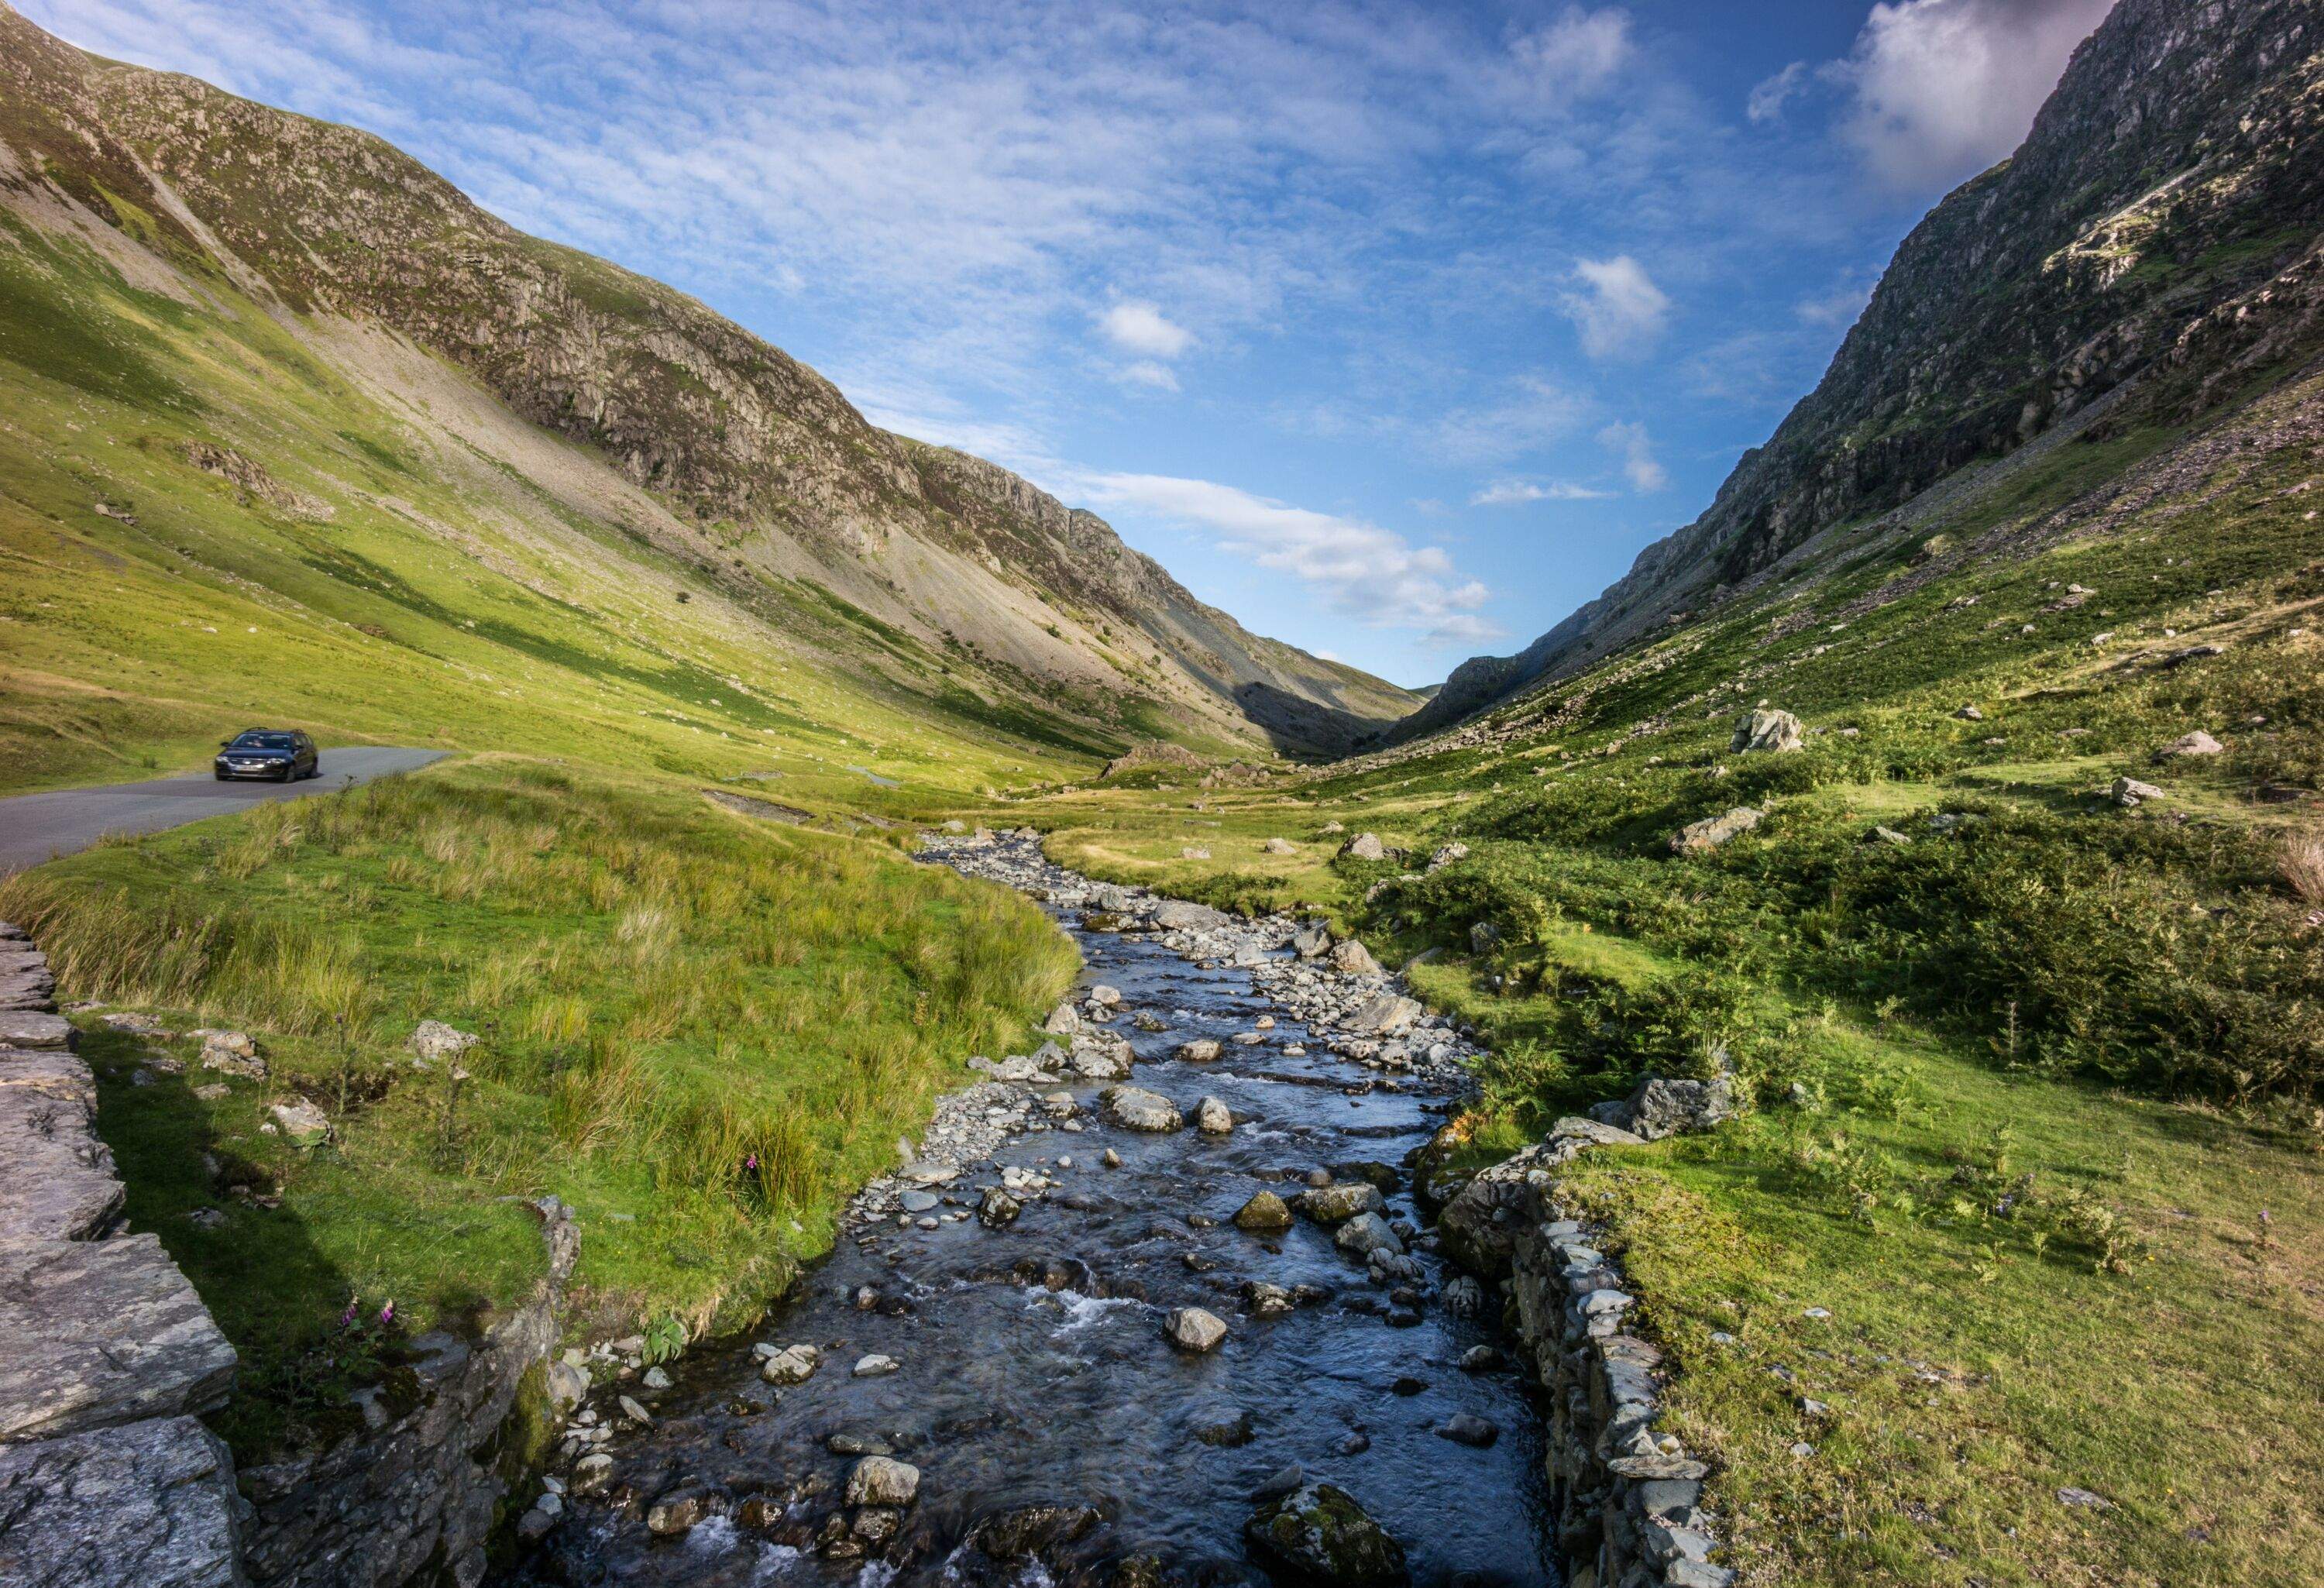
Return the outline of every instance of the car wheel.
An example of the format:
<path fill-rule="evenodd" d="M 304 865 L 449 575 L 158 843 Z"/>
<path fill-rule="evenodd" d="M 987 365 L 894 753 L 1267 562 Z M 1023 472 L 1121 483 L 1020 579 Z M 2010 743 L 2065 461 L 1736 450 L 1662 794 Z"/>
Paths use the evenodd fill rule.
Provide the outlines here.
<path fill-rule="evenodd" d="M 226 773 L 220 771 L 214 771 L 214 780 L 220 782 L 229 780 Z"/>

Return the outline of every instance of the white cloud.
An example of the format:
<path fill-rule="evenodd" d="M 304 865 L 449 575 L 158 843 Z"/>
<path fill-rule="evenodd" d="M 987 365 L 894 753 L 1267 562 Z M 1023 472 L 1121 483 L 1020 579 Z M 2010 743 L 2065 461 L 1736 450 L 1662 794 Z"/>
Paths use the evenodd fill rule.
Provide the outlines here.
<path fill-rule="evenodd" d="M 1634 50 L 1628 14 L 1617 6 L 1593 11 L 1570 5 L 1550 23 L 1512 40 L 1511 53 L 1533 86 L 1557 100 L 1582 97 L 1605 88 L 1630 60 Z"/>
<path fill-rule="evenodd" d="M 1492 464 L 1519 457 L 1537 450 L 1573 426 L 1587 410 L 1587 402 L 1545 377 L 1529 374 L 1514 382 L 1507 395 L 1495 402 L 1451 409 L 1418 428 L 1418 438 L 1426 449 L 1443 460 L 1458 464 Z"/>
<path fill-rule="evenodd" d="M 1514 505 L 1547 501 L 1572 501 L 1609 499 L 1613 493 L 1563 482 L 1545 483 L 1517 479 L 1495 480 L 1475 493 L 1470 499 L 1471 505 L 1485 506 Z"/>
<path fill-rule="evenodd" d="M 1414 545 L 1396 532 L 1357 520 L 1259 497 L 1235 487 L 1205 480 L 1148 475 L 1098 472 L 1075 475 L 1076 491 L 1103 506 L 1135 511 L 1210 531 L 1222 547 L 1266 568 L 1288 574 L 1310 586 L 1333 611 L 1370 626 L 1419 629 L 1433 642 L 1474 642 L 1499 632 L 1478 613 L 1489 596 L 1482 582 L 1462 578 L 1442 547 Z"/>
<path fill-rule="evenodd" d="M 1794 61 L 1761 81 L 1751 89 L 1745 103 L 1748 120 L 1755 124 L 1763 124 L 1780 119 L 1788 101 L 1804 86 L 1809 74 L 1806 61 Z"/>
<path fill-rule="evenodd" d="M 1099 317 L 1100 328 L 1119 349 L 1150 358 L 1169 359 L 1181 355 L 1193 342 L 1191 332 L 1167 319 L 1153 303 L 1139 300 L 1126 300 L 1114 305 Z"/>
<path fill-rule="evenodd" d="M 1562 300 L 1565 313 L 1575 322 L 1584 354 L 1596 360 L 1633 358 L 1643 355 L 1663 331 L 1672 304 L 1635 258 L 1624 254 L 1604 261 L 1581 260 L 1574 270 L 1582 290 L 1567 293 Z"/>
<path fill-rule="evenodd" d="M 1840 131 L 1881 182 L 1899 191 L 1917 193 L 1952 184 L 1994 163 L 2018 145 L 2078 43 L 2106 16 L 2115 0 L 1886 0 L 1874 5 L 1849 56 L 1826 70 L 1852 95 Z"/>
<path fill-rule="evenodd" d="M 1174 372 L 1165 365 L 1153 360 L 1138 360 L 1124 366 L 1117 372 L 1117 378 L 1124 383 L 1174 393 L 1180 390 L 1179 383 Z"/>
<path fill-rule="evenodd" d="M 1619 458 L 1625 475 L 1635 491 L 1650 494 L 1665 489 L 1670 483 L 1667 472 L 1655 457 L 1646 429 L 1641 421 L 1621 421 L 1607 426 L 1598 433 L 1598 441 Z"/>

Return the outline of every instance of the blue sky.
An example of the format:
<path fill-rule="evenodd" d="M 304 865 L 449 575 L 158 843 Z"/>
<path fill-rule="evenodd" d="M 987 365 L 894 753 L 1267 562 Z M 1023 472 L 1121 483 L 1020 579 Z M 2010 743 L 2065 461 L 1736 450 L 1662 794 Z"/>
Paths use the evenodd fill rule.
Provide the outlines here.
<path fill-rule="evenodd" d="M 1204 596 L 1260 630 L 1414 684 L 1434 680 L 1467 654 L 1522 645 L 1620 574 L 1646 543 L 1696 516 L 1731 466 L 1814 382 L 1902 235 L 1947 188 L 2009 152 L 2107 0 L 1673 0 L 1492 5 L 791 4 L 791 0 L 16 0 L 32 20 L 97 52 L 195 74 L 254 97 L 379 132 L 515 223 L 678 285 L 825 373 L 877 423 L 989 456 L 1106 518 Z"/>

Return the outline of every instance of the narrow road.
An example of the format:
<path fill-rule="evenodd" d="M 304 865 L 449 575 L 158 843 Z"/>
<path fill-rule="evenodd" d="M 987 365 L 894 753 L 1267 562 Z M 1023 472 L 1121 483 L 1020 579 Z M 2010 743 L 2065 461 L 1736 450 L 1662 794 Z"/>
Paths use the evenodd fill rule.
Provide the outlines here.
<path fill-rule="evenodd" d="M 446 752 L 399 747 L 358 746 L 326 750 L 319 756 L 320 776 L 295 783 L 217 782 L 207 774 L 81 789 L 58 790 L 0 799 L 0 875 L 86 848 L 107 834 L 148 834 L 241 809 L 256 803 L 329 792 L 386 775 L 418 769 L 445 757 Z"/>

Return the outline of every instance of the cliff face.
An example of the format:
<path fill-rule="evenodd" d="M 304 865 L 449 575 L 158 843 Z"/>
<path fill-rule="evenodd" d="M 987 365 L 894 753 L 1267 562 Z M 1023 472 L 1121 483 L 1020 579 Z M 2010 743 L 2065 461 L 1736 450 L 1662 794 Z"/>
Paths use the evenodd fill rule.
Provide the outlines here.
<path fill-rule="evenodd" d="M 246 102 L 192 79 L 97 60 L 50 37 L 0 3 L 0 203 L 42 227 L 101 223 L 148 252 L 189 283 L 216 281 L 310 325 L 351 324 L 407 340 L 464 371 L 521 418 L 587 448 L 700 530 L 706 567 L 724 566 L 735 551 L 789 575 L 814 570 L 861 607 L 933 644 L 957 642 L 1034 679 L 1148 698 L 1202 733 L 1326 751 L 1394 720 L 1416 701 L 1394 687 L 1250 635 L 1122 544 L 1110 528 L 992 466 L 917 444 L 872 427 L 824 377 L 683 294 L 589 256 L 517 232 L 377 137 Z M 1252 681 L 1299 701 L 1309 721 L 1298 730 L 1246 710 L 1236 689 Z"/>
<path fill-rule="evenodd" d="M 1950 195 L 1908 235 L 1822 380 L 1761 448 L 1745 456 L 1701 519 L 1644 551 L 1627 576 L 1515 657 L 1471 659 L 1394 736 L 1409 739 L 1459 721 L 1546 678 L 1564 675 L 1765 572 L 1823 530 L 1886 512 L 1971 466 L 2008 455 L 2116 390 L 2129 410 L 2181 421 L 2197 419 L 2313 339 L 2317 298 L 2310 261 L 2324 224 L 2324 8 L 2314 0 L 2123 0 L 2074 57 L 2017 153 Z"/>

